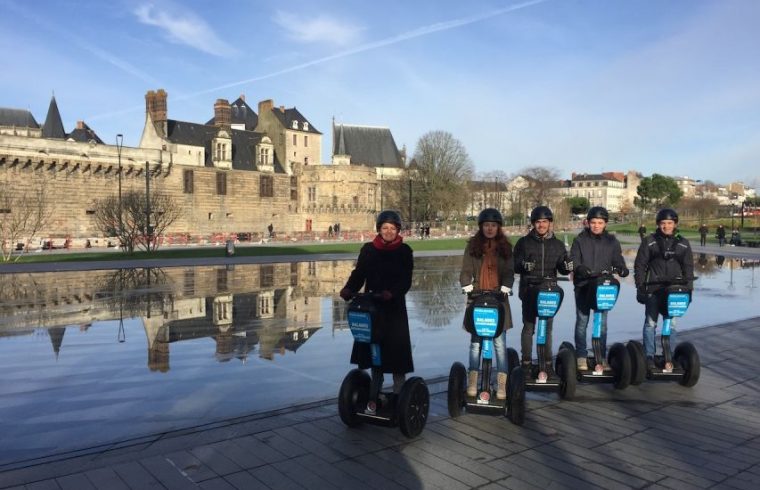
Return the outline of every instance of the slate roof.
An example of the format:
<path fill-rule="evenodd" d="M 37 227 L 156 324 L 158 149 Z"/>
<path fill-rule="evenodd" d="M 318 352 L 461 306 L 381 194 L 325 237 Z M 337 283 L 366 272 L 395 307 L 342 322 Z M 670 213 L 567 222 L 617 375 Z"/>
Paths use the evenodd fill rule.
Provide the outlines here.
<path fill-rule="evenodd" d="M 275 116 L 286 129 L 294 129 L 292 125 L 293 121 L 298 121 L 298 130 L 308 132 L 306 133 L 321 134 L 295 107 L 288 109 L 280 110 L 282 109 L 274 107 L 272 110 Z M 303 123 L 308 122 L 308 130 L 303 130 Z"/>
<path fill-rule="evenodd" d="M 403 159 L 397 147 L 389 128 L 358 126 L 340 124 L 334 125 L 333 136 L 333 155 L 351 155 L 351 164 L 364 165 L 375 167 L 395 167 L 404 168 Z"/>
<path fill-rule="evenodd" d="M 7 108 L 0 108 L 0 126 L 11 126 L 33 128 L 37 129 L 40 127 L 31 112 L 27 110 Z"/>
<path fill-rule="evenodd" d="M 219 129 L 214 126 L 169 119 L 167 123 L 167 138 L 171 143 L 194 146 L 200 146 L 205 148 L 206 157 L 205 166 L 213 168 L 213 162 L 211 144 Z M 255 147 L 265 135 L 257 132 L 231 129 L 232 149 L 232 168 L 236 170 L 256 170 L 255 161 Z M 274 159 L 274 167 L 275 173 L 282 173 L 286 172 L 275 154 Z"/>
<path fill-rule="evenodd" d="M 230 104 L 231 112 L 231 124 L 244 124 L 245 130 L 250 131 L 254 131 L 258 123 L 258 116 L 254 110 L 241 97 Z M 215 117 L 212 117 L 205 125 L 215 125 Z"/>
<path fill-rule="evenodd" d="M 99 144 L 103 144 L 103 142 L 93 130 L 86 124 L 82 123 L 83 128 L 76 128 L 68 135 L 67 139 L 72 139 L 75 141 L 88 143 L 92 140 Z"/>
<path fill-rule="evenodd" d="M 66 134 L 54 95 L 51 99 L 45 122 L 43 126 L 42 133 L 42 138 L 66 139 Z"/>

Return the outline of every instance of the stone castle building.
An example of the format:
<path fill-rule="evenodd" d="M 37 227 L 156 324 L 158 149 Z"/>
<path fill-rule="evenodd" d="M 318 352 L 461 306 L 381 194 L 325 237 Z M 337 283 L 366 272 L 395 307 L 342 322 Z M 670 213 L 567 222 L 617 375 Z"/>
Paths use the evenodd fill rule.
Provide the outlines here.
<path fill-rule="evenodd" d="M 380 206 L 382 174 L 401 171 L 405 161 L 387 128 L 367 128 L 352 132 L 341 125 L 331 164 L 321 163 L 322 135 L 297 108 L 276 107 L 271 99 L 259 102 L 257 114 L 242 95 L 232 103 L 220 98 L 213 105 L 213 117 L 204 124 L 171 119 L 166 90 L 147 91 L 144 128 L 138 148 L 104 144 L 98 135 L 81 120 L 71 133 L 66 133 L 54 96 L 42 127 L 28 110 L 0 109 L 0 196 L 16 196 L 12 206 L 0 206 L 0 213 L 8 215 L 19 212 L 19 207 L 43 199 L 52 215 L 47 227 L 37 236 L 79 239 L 103 236 L 94 219 L 96 204 L 101 199 L 134 189 L 170 194 L 181 206 L 181 217 L 166 231 L 168 236 L 189 236 L 208 241 L 209 237 L 246 233 L 254 239 L 265 236 L 270 223 L 278 236 L 307 238 L 324 233 L 331 224 L 340 223 L 342 232 L 365 232 L 374 229 L 374 217 Z"/>

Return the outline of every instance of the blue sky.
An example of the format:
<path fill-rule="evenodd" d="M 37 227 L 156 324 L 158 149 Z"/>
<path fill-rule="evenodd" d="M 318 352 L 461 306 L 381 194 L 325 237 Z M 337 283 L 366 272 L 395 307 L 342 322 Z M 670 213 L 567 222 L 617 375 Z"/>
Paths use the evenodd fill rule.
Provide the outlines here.
<path fill-rule="evenodd" d="M 54 91 L 67 131 L 83 119 L 108 143 L 123 132 L 126 145 L 137 146 L 144 122 L 144 93 L 162 87 L 169 93 L 169 118 L 203 123 L 212 117 L 216 98 L 236 99 L 241 93 L 255 110 L 259 100 L 273 98 L 276 105 L 295 106 L 323 133 L 323 160 L 329 161 L 332 117 L 339 122 L 390 127 L 398 144 L 412 152 L 419 137 L 430 130 L 448 130 L 465 145 L 478 172 L 498 170 L 511 174 L 531 165 L 555 167 L 562 173 L 638 170 L 647 175 L 656 172 L 726 183 L 736 179 L 760 188 L 760 2 L 753 0 L 672 0 L 396 1 L 254 1 L 0 0 L 0 60 L 5 71 L 0 80 L 0 107 L 29 109 L 42 124 L 51 96 Z"/>

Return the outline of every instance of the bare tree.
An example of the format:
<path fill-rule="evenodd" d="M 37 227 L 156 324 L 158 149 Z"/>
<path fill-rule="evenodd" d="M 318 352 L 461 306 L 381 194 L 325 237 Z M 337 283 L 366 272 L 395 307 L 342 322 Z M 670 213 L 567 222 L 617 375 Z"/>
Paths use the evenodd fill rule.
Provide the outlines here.
<path fill-rule="evenodd" d="M 9 183 L 2 183 L 0 187 L 0 247 L 2 251 L 2 262 L 17 261 L 22 255 L 13 256 L 13 251 L 20 242 L 22 245 L 22 252 L 27 250 L 30 243 L 49 222 L 52 214 L 52 208 L 45 185 L 41 183 L 29 189 L 18 191 L 12 189 Z"/>
<path fill-rule="evenodd" d="M 463 196 L 467 195 L 467 185 L 473 173 L 473 165 L 464 146 L 447 131 L 432 131 L 423 135 L 417 143 L 410 171 L 414 189 L 415 201 L 414 213 L 417 220 L 429 221 L 439 217 L 448 218 L 455 210 L 463 209 Z"/>
<path fill-rule="evenodd" d="M 147 251 L 153 251 L 158 249 L 160 242 L 157 238 L 181 216 L 181 209 L 177 202 L 169 195 L 158 191 L 151 192 L 149 203 L 143 190 L 133 190 L 122 194 L 121 205 L 117 196 L 110 196 L 97 202 L 95 206 L 95 220 L 99 229 L 108 236 L 115 236 L 119 239 L 122 249 L 132 254 L 137 246 Z"/>
<path fill-rule="evenodd" d="M 546 205 L 549 201 L 550 196 L 552 189 L 557 187 L 560 180 L 559 171 L 554 168 L 537 166 L 525 168 L 518 173 L 528 180 L 528 186 L 526 195 L 530 206 L 533 207 L 540 205 Z"/>

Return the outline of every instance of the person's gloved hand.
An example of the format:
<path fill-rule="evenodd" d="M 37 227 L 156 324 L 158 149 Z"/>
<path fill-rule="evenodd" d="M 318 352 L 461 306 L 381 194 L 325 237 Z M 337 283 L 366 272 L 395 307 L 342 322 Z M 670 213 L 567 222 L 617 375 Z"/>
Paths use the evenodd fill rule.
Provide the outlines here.
<path fill-rule="evenodd" d="M 638 286 L 637 289 L 636 299 L 638 303 L 642 304 L 646 303 L 649 296 L 644 286 Z"/>
<path fill-rule="evenodd" d="M 500 292 L 505 295 L 510 295 L 512 292 L 511 288 L 503 285 L 500 288 Z"/>
<path fill-rule="evenodd" d="M 387 290 L 383 290 L 380 294 L 382 300 L 384 301 L 388 301 L 392 299 L 392 297 L 393 297 L 391 292 Z"/>
<path fill-rule="evenodd" d="M 630 271 L 629 270 L 627 267 L 623 267 L 617 271 L 619 277 L 624 278 L 628 276 Z"/>
<path fill-rule="evenodd" d="M 531 272 L 535 269 L 535 265 L 536 265 L 534 261 L 529 261 L 525 260 L 527 261 L 523 261 L 522 265 L 523 269 L 527 272 Z"/>
<path fill-rule="evenodd" d="M 564 268 L 569 272 L 573 272 L 574 268 L 574 264 L 572 260 L 568 259 L 566 259 L 563 263 Z"/>
<path fill-rule="evenodd" d="M 472 292 L 474 288 L 472 284 L 469 284 L 462 287 L 462 293 L 464 294 L 468 294 Z"/>
<path fill-rule="evenodd" d="M 340 292 L 339 294 L 342 299 L 346 301 L 349 301 L 354 295 L 353 291 L 352 291 L 348 288 L 343 288 Z"/>
<path fill-rule="evenodd" d="M 581 264 L 576 267 L 574 272 L 575 276 L 579 279 L 583 279 L 587 278 L 591 275 L 591 271 L 589 267 L 585 265 Z"/>

